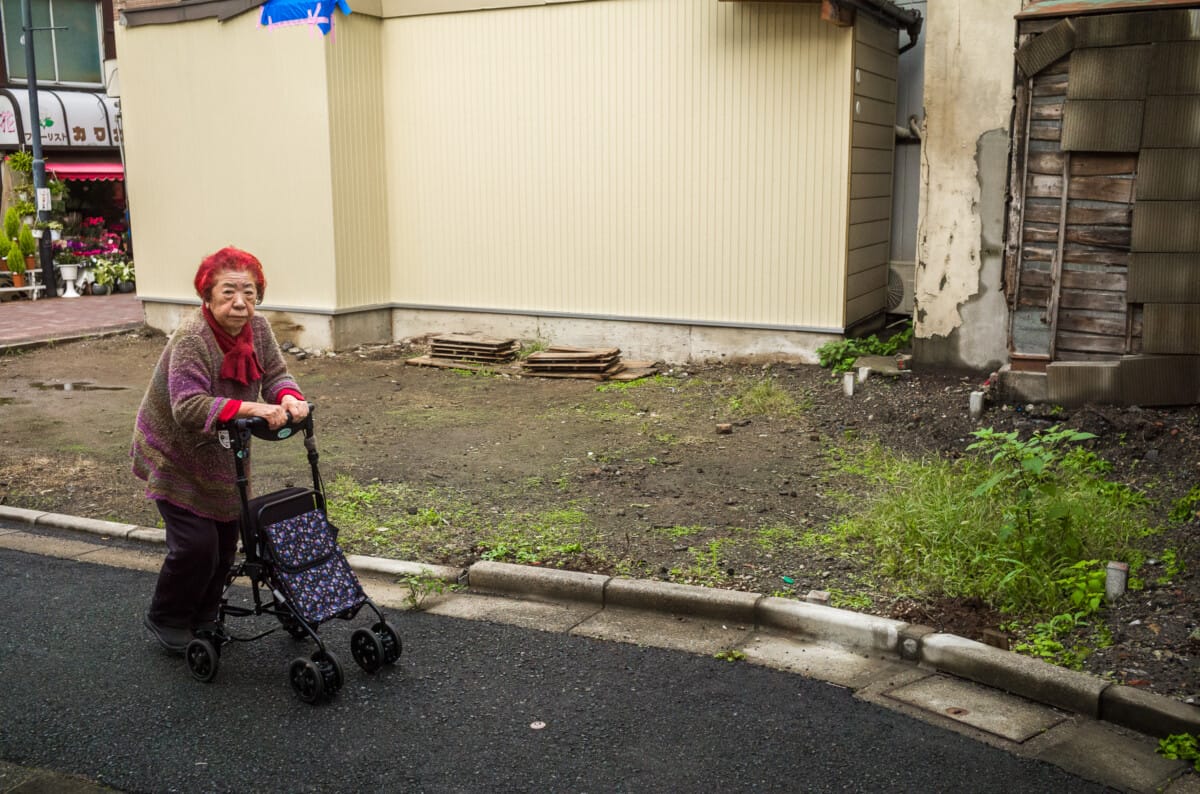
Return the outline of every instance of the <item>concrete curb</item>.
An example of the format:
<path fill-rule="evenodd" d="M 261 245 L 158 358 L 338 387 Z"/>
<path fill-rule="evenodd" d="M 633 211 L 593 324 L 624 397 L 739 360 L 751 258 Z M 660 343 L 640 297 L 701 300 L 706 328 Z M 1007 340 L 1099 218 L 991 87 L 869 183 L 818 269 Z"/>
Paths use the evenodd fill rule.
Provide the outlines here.
<path fill-rule="evenodd" d="M 524 594 L 559 600 L 570 600 L 599 605 L 603 603 L 606 577 L 600 575 L 488 561 L 474 563 L 467 571 L 467 585 L 473 589 Z"/>
<path fill-rule="evenodd" d="M 950 634 L 933 634 L 922 638 L 920 659 L 923 664 L 1039 702 L 1045 703 L 1096 718 L 1100 717 L 1100 695 L 1111 684 L 1094 676 L 1057 667 L 1041 661 Z"/>
<path fill-rule="evenodd" d="M 80 333 L 74 335 L 22 340 L 8 343 L 0 344 L 0 353 L 5 353 L 35 349 L 50 345 L 58 345 L 83 340 L 118 335 L 141 329 L 146 325 L 143 321 L 119 326 L 113 326 Z"/>
<path fill-rule="evenodd" d="M 926 627 L 830 607 L 751 593 L 647 580 L 638 580 L 489 561 L 478 562 L 466 569 L 348 554 L 350 565 L 359 572 L 396 576 L 431 576 L 449 583 L 466 583 L 473 590 L 581 602 L 602 607 L 622 607 L 717 619 L 783 631 L 817 642 L 900 658 L 1033 700 L 1160 737 L 1183 732 L 1200 733 L 1200 709 L 1164 696 L 1110 683 L 1092 675 L 1073 671 Z M 0 519 L 164 545 L 163 530 L 0 505 Z"/>
<path fill-rule="evenodd" d="M 859 650 L 874 651 L 890 655 L 900 655 L 900 634 L 908 624 L 895 620 L 809 603 L 774 597 L 766 597 L 759 602 L 757 613 L 759 625 L 791 632 L 819 642 L 829 642 Z"/>

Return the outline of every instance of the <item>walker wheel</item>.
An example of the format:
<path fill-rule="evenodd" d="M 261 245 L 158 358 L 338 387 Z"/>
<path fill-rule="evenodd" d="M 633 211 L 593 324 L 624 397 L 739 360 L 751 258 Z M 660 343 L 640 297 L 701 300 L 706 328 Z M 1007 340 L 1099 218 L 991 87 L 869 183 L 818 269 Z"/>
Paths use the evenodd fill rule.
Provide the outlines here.
<path fill-rule="evenodd" d="M 195 638 L 186 646 L 185 655 L 187 666 L 193 677 L 198 681 L 205 683 L 209 683 L 216 677 L 219 666 L 219 653 L 215 645 L 207 639 Z"/>
<path fill-rule="evenodd" d="M 322 676 L 324 692 L 331 695 L 341 688 L 344 682 L 343 669 L 338 659 L 331 651 L 319 649 L 312 654 L 311 659 L 317 666 Z"/>
<path fill-rule="evenodd" d="M 310 660 L 301 657 L 292 661 L 289 667 L 289 681 L 297 697 L 303 702 L 311 704 L 315 703 L 321 699 L 324 693 L 323 676 L 316 663 Z"/>
<path fill-rule="evenodd" d="M 385 659 L 385 647 L 379 636 L 374 632 L 361 627 L 351 634 L 351 652 L 356 663 L 367 673 L 373 673 L 379 670 Z"/>
<path fill-rule="evenodd" d="M 384 621 L 380 621 L 372 626 L 372 631 L 380 640 L 384 648 L 383 661 L 387 664 L 393 664 L 399 659 L 402 652 L 402 642 L 400 637 L 394 629 Z"/>

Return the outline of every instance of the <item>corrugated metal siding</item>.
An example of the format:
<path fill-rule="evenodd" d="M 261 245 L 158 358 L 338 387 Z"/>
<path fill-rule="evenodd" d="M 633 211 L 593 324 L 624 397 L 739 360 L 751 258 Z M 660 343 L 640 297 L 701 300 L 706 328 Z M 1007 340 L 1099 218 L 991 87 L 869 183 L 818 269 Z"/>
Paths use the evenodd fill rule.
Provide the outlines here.
<path fill-rule="evenodd" d="M 401 304 L 825 328 L 842 328 L 845 280 L 852 34 L 820 21 L 817 5 L 734 4 L 679 0 L 624 0 L 388 20 L 385 24 L 384 97 L 386 115 L 393 300 Z"/>
<path fill-rule="evenodd" d="M 389 300 L 388 199 L 382 165 L 386 156 L 381 79 L 382 63 L 381 20 L 358 13 L 338 21 L 336 46 L 329 46 L 327 64 L 330 149 L 329 157 L 332 181 L 332 220 L 335 233 L 337 306 L 341 308 L 385 303 Z"/>
<path fill-rule="evenodd" d="M 320 286 L 328 283 L 334 260 L 330 199 L 329 142 L 325 101 L 324 41 L 297 29 L 265 33 L 252 13 L 221 23 L 214 20 L 116 29 L 120 54 L 123 122 L 126 135 L 127 186 L 137 250 L 139 296 L 150 299 L 193 300 L 192 279 L 201 257 L 231 243 L 251 251 L 262 260 L 269 283 L 267 304 L 332 307 L 332 292 Z"/>
<path fill-rule="evenodd" d="M 886 310 L 891 224 L 891 206 L 897 89 L 896 84 L 898 42 L 896 32 L 886 28 L 865 15 L 859 15 L 855 27 L 854 122 L 851 156 L 850 223 L 847 244 L 850 253 L 846 294 L 846 324 L 851 325 Z"/>

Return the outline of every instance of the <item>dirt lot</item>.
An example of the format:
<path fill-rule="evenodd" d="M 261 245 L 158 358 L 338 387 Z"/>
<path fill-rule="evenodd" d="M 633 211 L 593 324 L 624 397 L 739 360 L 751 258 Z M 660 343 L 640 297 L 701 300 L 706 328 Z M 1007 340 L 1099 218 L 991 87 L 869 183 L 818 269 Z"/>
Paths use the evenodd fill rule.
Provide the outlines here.
<path fill-rule="evenodd" d="M 593 538 L 581 552 L 547 551 L 534 561 L 585 570 L 688 581 L 773 594 L 802 596 L 812 589 L 834 590 L 840 603 L 976 638 L 1003 619 L 978 603 L 904 597 L 864 575 L 862 564 L 782 545 L 709 544 L 739 528 L 799 527 L 820 530 L 847 508 L 827 475 L 830 449 L 871 440 L 912 455 L 961 456 L 978 425 L 1027 431 L 1060 423 L 1098 434 L 1092 448 L 1114 464 L 1116 478 L 1147 490 L 1165 514 L 1200 478 L 1200 410 L 1086 408 L 1072 411 L 992 403 L 980 424 L 968 417 L 968 392 L 979 387 L 980 377 L 920 370 L 900 378 L 872 377 L 849 399 L 825 369 L 809 366 L 660 367 L 665 376 L 634 388 L 598 390 L 596 382 L 459 373 L 404 365 L 405 358 L 428 351 L 419 345 L 396 345 L 292 360 L 292 370 L 315 405 L 324 477 L 349 476 L 359 485 L 403 484 L 411 496 L 401 512 L 416 517 L 429 508 L 421 494 L 453 495 L 461 509 L 505 523 L 571 508 Z M 165 339 L 158 334 L 133 334 L 53 346 L 0 358 L 0 502 L 13 505 L 155 526 L 159 518 L 128 469 L 127 454 L 133 415 Z M 1149 553 L 1174 548 L 1186 567 L 1166 585 L 1151 584 L 1104 614 L 1115 643 L 1087 658 L 1085 670 L 1182 699 L 1200 695 L 1200 541 L 1195 517 L 1150 540 Z M 469 565 L 490 545 L 450 535 L 455 519 L 443 509 L 438 521 L 439 542 L 413 548 L 413 555 L 426 561 Z M 280 451 L 281 444 L 255 448 L 260 491 L 308 475 L 301 451 Z M 769 376 L 804 409 L 779 416 L 751 414 L 736 407 L 748 386 Z M 343 539 L 366 553 L 379 551 L 369 539 Z M 720 423 L 732 423 L 731 433 L 717 433 Z"/>

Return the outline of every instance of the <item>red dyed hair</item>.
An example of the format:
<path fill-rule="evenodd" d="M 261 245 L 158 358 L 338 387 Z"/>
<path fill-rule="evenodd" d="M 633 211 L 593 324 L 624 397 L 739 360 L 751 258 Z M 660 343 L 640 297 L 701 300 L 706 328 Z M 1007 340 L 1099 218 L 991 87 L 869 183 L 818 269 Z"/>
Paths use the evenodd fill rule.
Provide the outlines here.
<path fill-rule="evenodd" d="M 211 298 L 211 292 L 220 274 L 231 271 L 248 271 L 256 284 L 258 298 L 260 303 L 265 292 L 266 281 L 260 261 L 253 255 L 236 247 L 228 246 L 206 257 L 201 261 L 194 279 L 194 286 L 198 295 L 206 302 Z"/>

